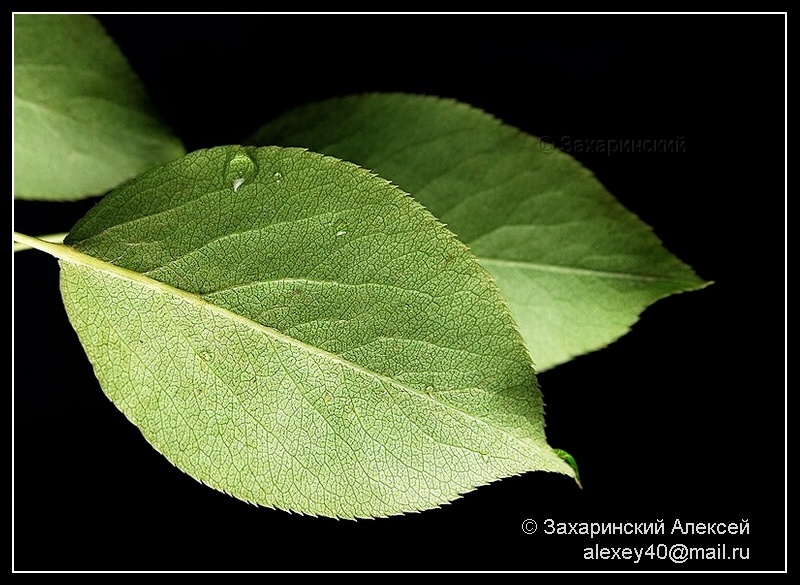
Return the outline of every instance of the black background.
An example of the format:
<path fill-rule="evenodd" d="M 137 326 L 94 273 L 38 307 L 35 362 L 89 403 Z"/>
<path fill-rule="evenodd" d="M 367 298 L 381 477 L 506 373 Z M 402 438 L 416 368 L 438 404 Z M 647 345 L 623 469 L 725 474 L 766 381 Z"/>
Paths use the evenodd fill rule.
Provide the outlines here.
<path fill-rule="evenodd" d="M 563 145 L 568 141 L 682 139 L 685 152 L 573 153 L 630 209 L 652 226 L 668 248 L 715 284 L 701 291 L 669 297 L 648 309 L 631 333 L 609 347 L 542 374 L 550 444 L 569 450 L 579 460 L 585 489 L 560 476 L 534 472 L 484 487 L 441 509 L 394 518 L 355 522 L 313 518 L 251 506 L 203 486 L 170 465 L 106 399 L 69 324 L 59 297 L 56 260 L 35 251 L 16 255 L 14 271 L 14 567 L 18 570 L 327 570 L 769 570 L 784 568 L 785 484 L 785 217 L 784 17 L 780 15 L 633 16 L 479 15 L 158 16 L 112 15 L 100 17 L 142 79 L 158 108 L 189 150 L 236 142 L 289 107 L 323 98 L 365 91 L 402 91 L 448 96 L 473 104 L 526 131 Z M 584 561 L 584 546 L 645 546 L 650 543 L 749 546 L 749 560 L 672 563 L 666 560 Z M 33 235 L 68 230 L 95 202 L 72 203 L 13 202 L 15 229 Z M 666 522 L 666 535 L 585 537 L 541 534 L 546 518 L 562 522 Z M 668 534 L 675 518 L 690 522 L 750 522 L 750 535 L 701 537 Z M 520 528 L 526 517 L 539 521 L 539 533 L 526 537 Z"/>

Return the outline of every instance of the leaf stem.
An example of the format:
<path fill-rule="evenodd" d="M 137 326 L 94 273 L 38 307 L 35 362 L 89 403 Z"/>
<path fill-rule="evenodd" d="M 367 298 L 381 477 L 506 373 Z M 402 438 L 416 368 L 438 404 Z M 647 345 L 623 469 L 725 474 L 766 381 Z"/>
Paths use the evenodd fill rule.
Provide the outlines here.
<path fill-rule="evenodd" d="M 33 243 L 40 241 L 57 244 L 62 244 L 67 232 L 44 235 L 37 238 L 32 238 L 14 231 L 14 252 L 22 251 L 35 248 L 44 251 L 48 251 Z"/>

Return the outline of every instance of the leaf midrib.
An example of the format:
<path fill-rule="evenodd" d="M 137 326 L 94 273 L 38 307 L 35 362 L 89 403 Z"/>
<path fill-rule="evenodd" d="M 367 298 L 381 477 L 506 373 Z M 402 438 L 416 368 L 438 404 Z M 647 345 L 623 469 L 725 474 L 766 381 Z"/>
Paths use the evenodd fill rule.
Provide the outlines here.
<path fill-rule="evenodd" d="M 491 258 L 486 257 L 476 254 L 480 263 L 485 266 L 495 266 L 528 269 L 557 273 L 572 274 L 579 276 L 589 276 L 650 282 L 671 282 L 680 284 L 684 286 L 697 286 L 699 283 L 683 278 L 663 276 L 645 275 L 630 273 L 606 271 L 573 267 L 553 264 L 549 264 Z"/>
<path fill-rule="evenodd" d="M 120 278 L 139 283 L 160 293 L 172 295 L 228 318 L 278 341 L 297 347 L 302 350 L 362 374 L 406 391 L 439 405 L 448 410 L 458 413 L 507 435 L 514 443 L 524 443 L 528 441 L 515 435 L 503 428 L 454 406 L 440 401 L 429 394 L 388 376 L 375 372 L 348 360 L 256 322 L 213 303 L 209 302 L 198 296 L 130 270 L 83 253 L 68 245 L 46 242 L 14 231 L 14 240 L 49 254 L 61 260 L 74 264 L 81 265 Z M 544 447 L 532 437 L 527 438 L 538 450 Z"/>
<path fill-rule="evenodd" d="M 39 101 L 14 93 L 15 101 L 20 102 L 17 106 L 27 106 L 34 110 L 43 111 L 56 117 L 64 119 L 73 122 L 80 121 L 73 116 L 60 110 L 54 104 L 59 106 L 63 104 L 64 100 L 59 101 L 53 100 L 43 101 Z M 110 106 L 131 114 L 138 115 L 148 118 L 153 118 L 148 114 L 143 112 L 137 108 L 137 104 L 126 104 L 101 96 L 82 96 L 72 96 L 66 100 L 69 101 L 83 100 L 85 101 L 105 103 Z"/>

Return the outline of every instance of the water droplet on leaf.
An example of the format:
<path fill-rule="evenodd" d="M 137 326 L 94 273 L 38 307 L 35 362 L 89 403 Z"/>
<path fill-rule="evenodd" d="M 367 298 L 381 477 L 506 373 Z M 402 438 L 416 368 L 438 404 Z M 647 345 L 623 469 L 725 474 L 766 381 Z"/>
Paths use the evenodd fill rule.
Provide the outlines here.
<path fill-rule="evenodd" d="M 338 237 L 345 235 L 347 232 L 344 230 L 340 230 L 335 234 L 337 238 Z"/>
<path fill-rule="evenodd" d="M 258 166 L 254 159 L 242 149 L 232 156 L 228 162 L 225 174 L 225 179 L 231 186 L 234 192 L 238 191 L 240 187 L 247 184 L 253 180 L 258 171 Z"/>

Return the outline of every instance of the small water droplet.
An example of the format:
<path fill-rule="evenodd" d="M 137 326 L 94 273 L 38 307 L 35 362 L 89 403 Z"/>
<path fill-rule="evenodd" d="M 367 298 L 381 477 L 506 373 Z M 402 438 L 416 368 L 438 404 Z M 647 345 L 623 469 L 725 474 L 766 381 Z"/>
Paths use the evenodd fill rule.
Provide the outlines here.
<path fill-rule="evenodd" d="M 243 186 L 251 182 L 255 177 L 258 171 L 258 166 L 255 160 L 243 149 L 239 149 L 238 151 L 232 154 L 227 164 L 225 175 L 226 182 L 230 184 L 235 193 Z"/>
<path fill-rule="evenodd" d="M 483 453 L 481 455 L 482 462 L 489 462 L 490 458 L 489 454 Z"/>
<path fill-rule="evenodd" d="M 199 353 L 199 357 L 205 361 L 209 361 L 211 359 L 211 355 L 210 353 L 206 351 L 203 351 Z"/>
<path fill-rule="evenodd" d="M 330 403 L 333 399 L 333 398 L 329 393 L 325 393 L 323 396 L 323 400 L 326 405 Z"/>
<path fill-rule="evenodd" d="M 338 230 L 340 231 L 336 232 L 335 236 L 338 237 L 345 235 L 347 232 L 344 230 Z"/>
<path fill-rule="evenodd" d="M 283 177 L 282 173 L 278 172 L 275 172 L 273 176 L 273 179 L 274 177 L 276 183 L 280 183 L 281 182 Z"/>

